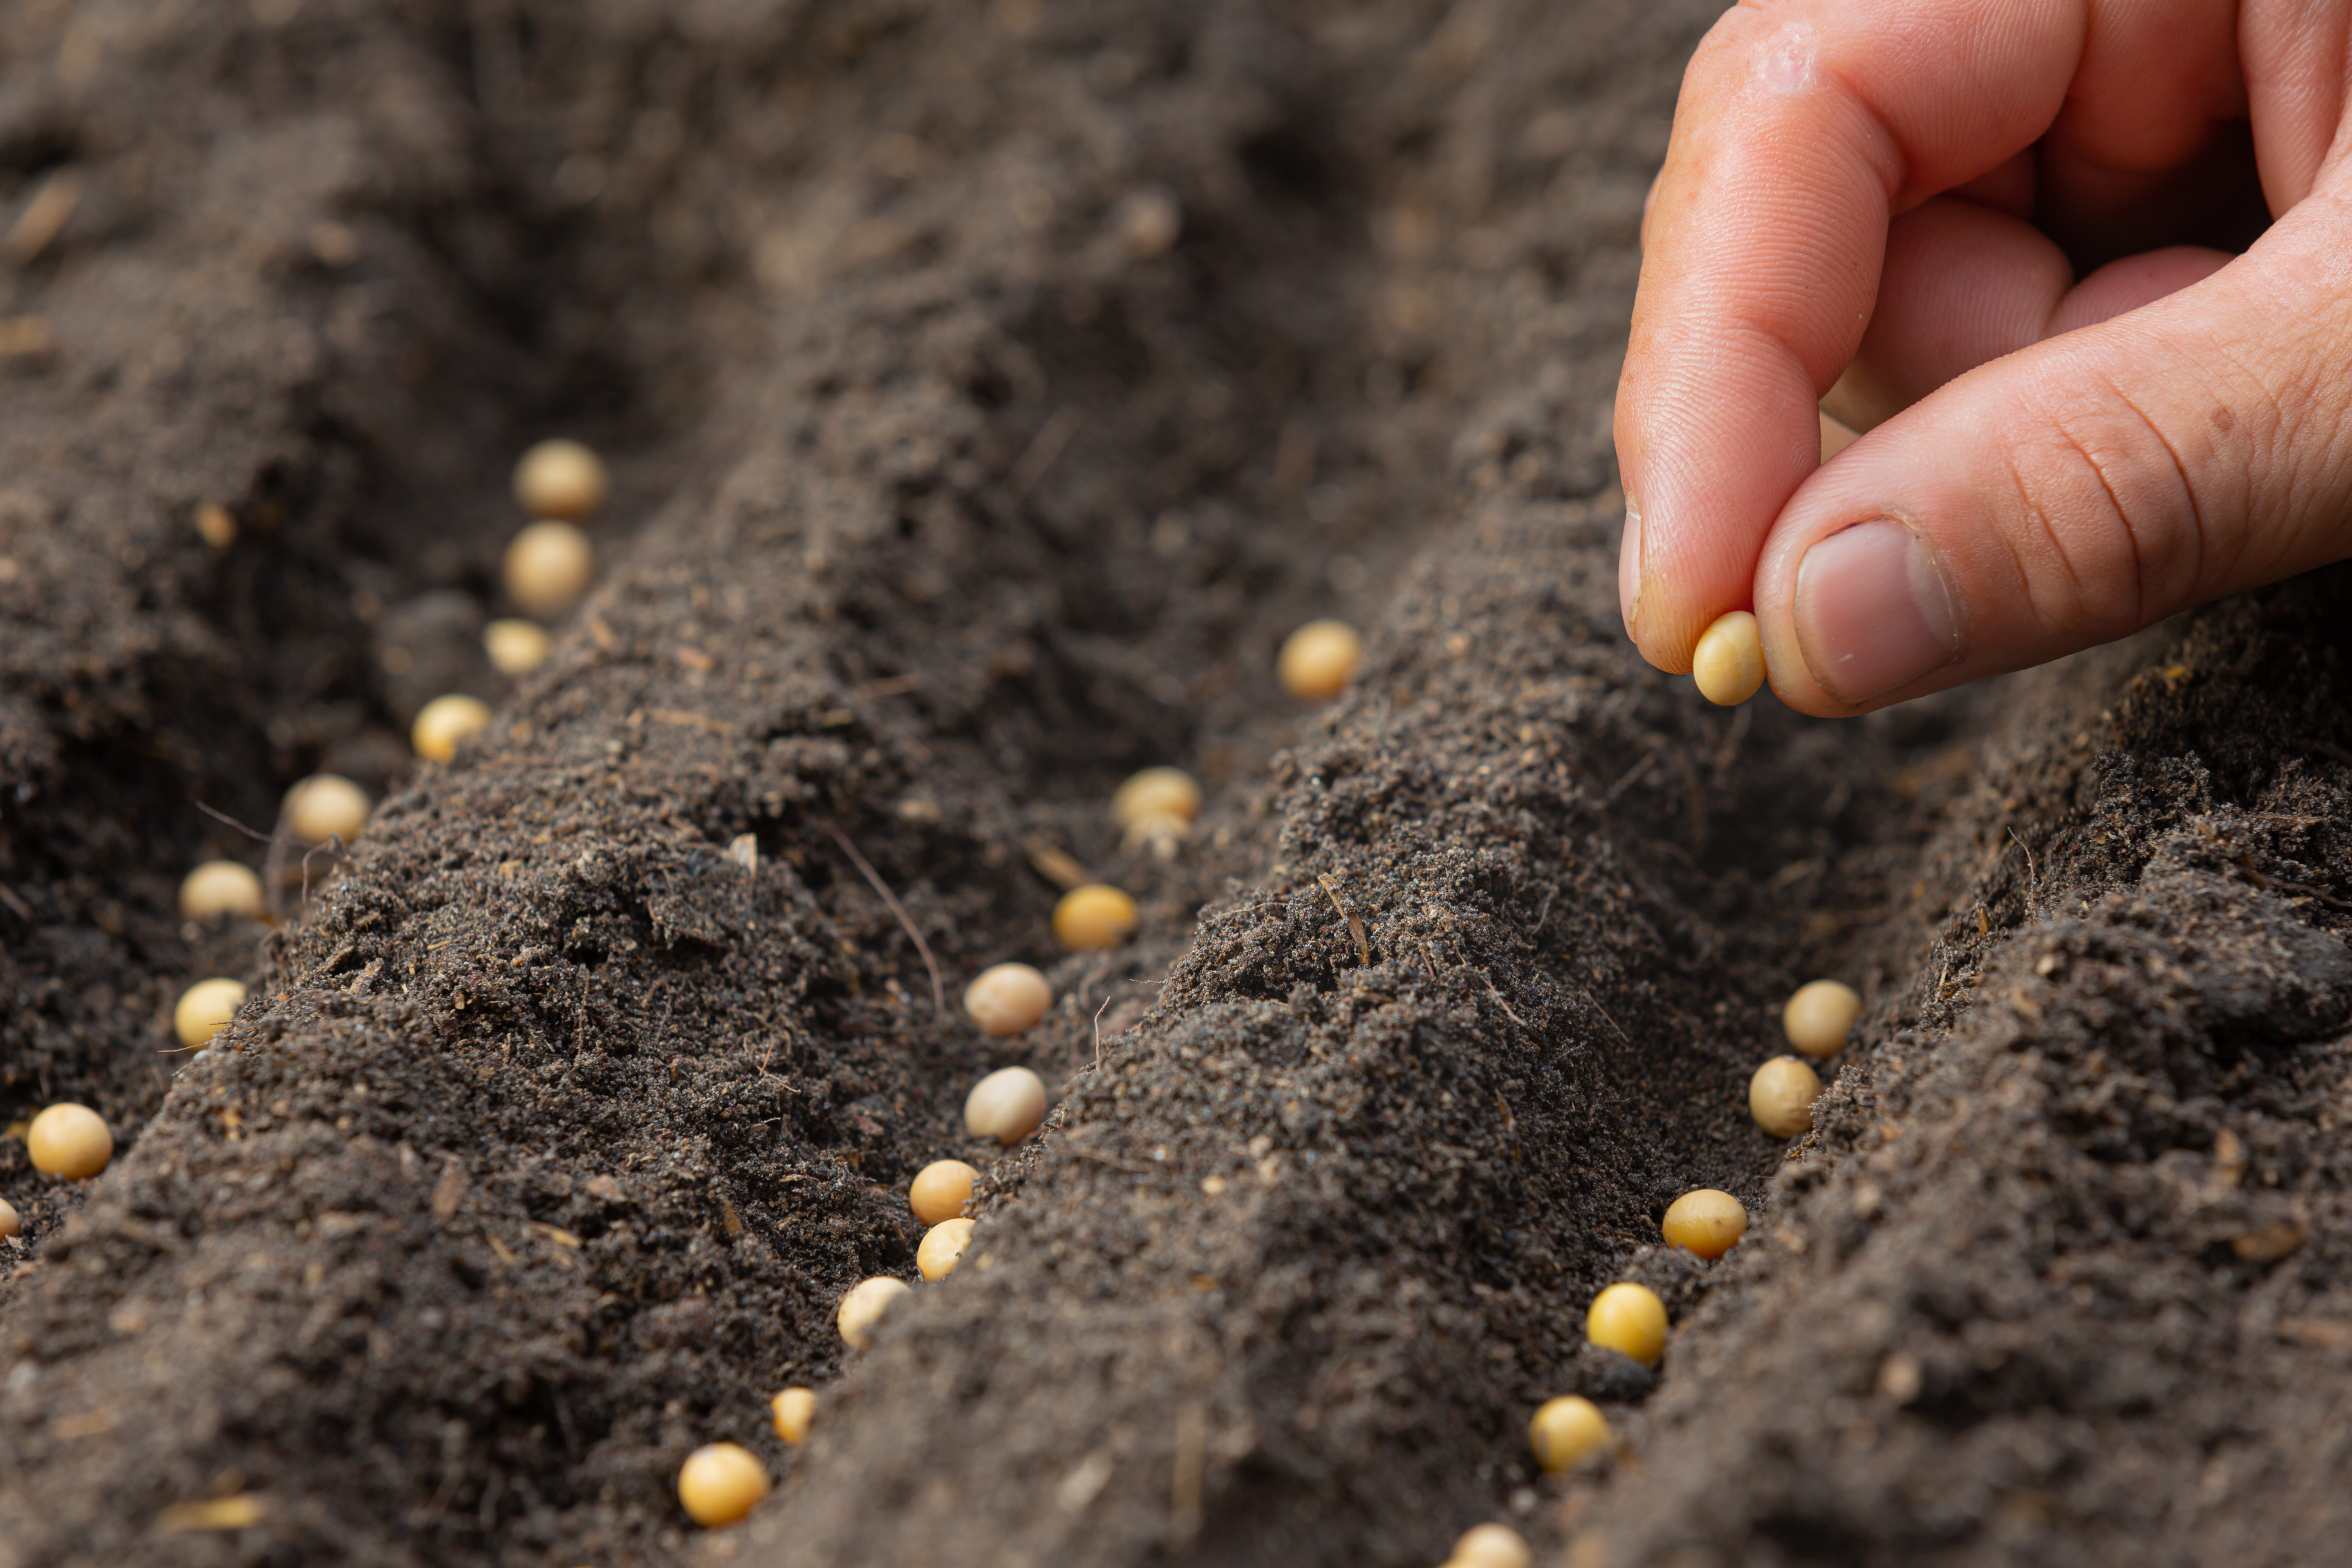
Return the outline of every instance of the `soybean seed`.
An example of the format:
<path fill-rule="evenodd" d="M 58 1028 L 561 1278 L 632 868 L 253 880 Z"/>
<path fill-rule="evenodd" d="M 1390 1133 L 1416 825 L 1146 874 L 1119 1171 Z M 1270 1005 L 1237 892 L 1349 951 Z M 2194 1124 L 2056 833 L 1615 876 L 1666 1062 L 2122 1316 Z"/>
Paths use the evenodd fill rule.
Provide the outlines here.
<path fill-rule="evenodd" d="M 1281 647 L 1276 664 L 1279 681 L 1289 694 L 1303 700 L 1327 701 L 1338 697 L 1346 688 L 1360 665 L 1363 639 L 1354 628 L 1339 621 L 1325 619 L 1310 622 L 1293 632 Z"/>
<path fill-rule="evenodd" d="M 1490 1522 L 1475 1526 L 1456 1541 L 1448 1568 L 1530 1568 L 1534 1556 L 1522 1536 L 1506 1525 Z"/>
<path fill-rule="evenodd" d="M 491 720 L 491 710 L 478 699 L 464 694 L 446 694 L 432 700 L 419 711 L 412 726 L 412 743 L 416 754 L 431 762 L 448 762 L 461 741 L 486 727 Z"/>
<path fill-rule="evenodd" d="M 843 1339 L 855 1350 L 867 1349 L 875 1325 L 890 1305 L 910 1289 L 903 1280 L 887 1276 L 869 1278 L 852 1289 L 841 1300 L 835 1320 Z"/>
<path fill-rule="evenodd" d="M 910 1205 L 917 1217 L 930 1226 L 958 1216 L 970 1199 L 979 1173 L 975 1168 L 962 1161 L 950 1159 L 935 1162 L 923 1168 L 910 1184 Z"/>
<path fill-rule="evenodd" d="M 236 861 L 214 860 L 200 864 L 183 879 L 178 895 L 179 908 L 185 918 L 201 920 L 218 914 L 230 914 L 260 919 L 265 910 L 263 888 L 259 877 L 248 868 Z"/>
<path fill-rule="evenodd" d="M 1836 980 L 1822 979 L 1810 982 L 1792 994 L 1784 1007 L 1782 1023 L 1789 1041 L 1800 1053 L 1818 1058 L 1836 1054 L 1844 1047 L 1848 1035 L 1862 1009 L 1862 999 L 1853 989 Z"/>
<path fill-rule="evenodd" d="M 1703 1258 L 1715 1259 L 1723 1255 L 1743 1237 L 1748 1219 L 1743 1205 L 1733 1195 L 1717 1189 L 1697 1189 L 1683 1194 L 1667 1208 L 1662 1223 L 1663 1238 L 1671 1246 L 1682 1247 Z"/>
<path fill-rule="evenodd" d="M 609 495 L 609 476 L 604 463 L 591 448 L 577 441 L 558 438 L 541 441 L 526 450 L 518 463 L 513 477 L 514 497 L 531 518 L 580 521 L 593 516 L 603 506 Z"/>
<path fill-rule="evenodd" d="M 1695 650 L 1693 673 L 1701 694 L 1715 704 L 1726 706 L 1741 705 L 1754 696 L 1765 681 L 1765 668 L 1758 623 L 1750 611 L 1733 611 L 1719 617 L 1705 631 Z"/>
<path fill-rule="evenodd" d="M 1174 816 L 1188 822 L 1199 815 L 1203 797 L 1201 786 L 1189 773 L 1171 766 L 1154 766 L 1139 771 L 1126 780 L 1115 792 L 1111 805 L 1113 817 L 1122 827 L 1132 828 L 1142 819 L 1158 816 Z"/>
<path fill-rule="evenodd" d="M 1103 884 L 1086 884 L 1072 889 L 1058 901 L 1052 918 L 1053 933 L 1066 950 L 1074 952 L 1099 951 L 1116 947 L 1128 939 L 1138 927 L 1138 909 L 1132 898 L 1121 889 Z"/>
<path fill-rule="evenodd" d="M 771 1407 L 776 1435 L 789 1446 L 797 1447 L 804 1442 L 816 1408 L 816 1394 L 807 1386 L 795 1385 L 785 1388 L 773 1397 Z"/>
<path fill-rule="evenodd" d="M 174 1010 L 174 1032 L 184 1047 L 202 1050 L 235 1016 L 247 997 L 247 986 L 233 978 L 218 977 L 199 982 L 184 992 Z"/>
<path fill-rule="evenodd" d="M 1813 1105 L 1822 1092 L 1822 1082 L 1813 1069 L 1793 1057 L 1781 1056 L 1761 1065 L 1750 1081 L 1749 1104 L 1752 1117 L 1762 1129 L 1778 1139 L 1794 1138 L 1811 1128 Z"/>
<path fill-rule="evenodd" d="M 1000 1037 L 1016 1036 L 1037 1024 L 1049 1009 L 1054 996 L 1050 984 L 1039 971 L 1024 963 L 1010 963 L 991 966 L 972 981 L 963 995 L 965 1011 L 989 1034 Z"/>
<path fill-rule="evenodd" d="M 289 829 L 297 839 L 308 844 L 320 844 L 336 838 L 349 845 L 363 831 L 373 811 L 369 796 L 349 779 L 331 773 L 320 773 L 299 782 L 288 792 L 283 807 Z"/>
<path fill-rule="evenodd" d="M 678 1499 L 687 1512 L 698 1524 L 711 1528 L 728 1526 L 740 1521 L 770 1492 L 770 1482 L 764 1467 L 757 1458 L 739 1445 L 723 1441 L 696 1449 L 683 1465 L 677 1481 Z"/>
<path fill-rule="evenodd" d="M 22 1225 L 17 1210 L 5 1200 L 0 1200 L 0 1237 L 16 1237 L 21 1236 Z"/>
<path fill-rule="evenodd" d="M 1540 1406 L 1530 1422 L 1529 1439 L 1534 1457 L 1544 1470 L 1554 1473 L 1570 1467 L 1607 1444 L 1610 1433 L 1604 1416 L 1591 1401 L 1576 1394 L 1553 1398 Z"/>
<path fill-rule="evenodd" d="M 504 582 L 514 602 L 532 616 L 550 620 L 570 610 L 593 584 L 595 570 L 593 546 L 585 533 L 569 522 L 551 520 L 535 522 L 518 532 L 506 550 L 502 569 Z"/>
<path fill-rule="evenodd" d="M 546 630 L 532 621 L 516 618 L 493 619 L 484 629 L 484 649 L 494 668 L 509 678 L 519 678 L 532 671 L 544 663 L 551 649 L 551 639 Z"/>
<path fill-rule="evenodd" d="M 945 1220 L 932 1226 L 927 1233 L 919 1246 L 917 1262 L 925 1281 L 935 1282 L 953 1272 L 971 1238 L 977 1221 L 968 1217 L 958 1217 Z"/>
<path fill-rule="evenodd" d="M 1629 1282 L 1618 1282 L 1606 1288 L 1595 1297 L 1588 1310 L 1587 1337 L 1592 1343 L 1619 1352 L 1644 1364 L 1654 1364 L 1662 1355 L 1667 1335 L 1667 1316 L 1662 1300 L 1646 1287 Z"/>
<path fill-rule="evenodd" d="M 73 1181 L 88 1180 L 100 1173 L 110 1162 L 114 1141 L 104 1121 L 95 1111 L 76 1103 L 51 1105 L 35 1117 L 26 1132 L 26 1144 L 31 1162 L 38 1172 Z"/>
<path fill-rule="evenodd" d="M 1027 1137 L 1043 1121 L 1048 1106 L 1045 1085 L 1037 1074 L 1024 1067 L 1007 1067 L 985 1076 L 969 1093 L 965 1108 L 967 1128 L 973 1137 L 994 1137 L 1001 1145 L 1010 1146 Z"/>

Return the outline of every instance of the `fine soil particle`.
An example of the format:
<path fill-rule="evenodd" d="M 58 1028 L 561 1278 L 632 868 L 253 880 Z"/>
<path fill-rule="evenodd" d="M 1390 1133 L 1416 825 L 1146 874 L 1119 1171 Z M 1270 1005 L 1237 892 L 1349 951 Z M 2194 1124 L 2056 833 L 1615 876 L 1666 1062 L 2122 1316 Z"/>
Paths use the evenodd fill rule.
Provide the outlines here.
<path fill-rule="evenodd" d="M 1506 1517 L 1563 1564 L 2322 1562 L 2347 1530 L 2352 1201 L 2342 1130 L 2352 1065 L 2352 731 L 2345 572 L 2242 598 L 2048 671 L 1843 724 L 1710 707 L 1634 657 L 1618 629 L 1609 419 L 1645 190 L 1705 5 L 1486 4 L 647 6 L 275 2 L 241 7 L 24 5 L 0 20 L 1 319 L 0 447 L 0 1191 L 26 1219 L 0 1282 L 0 1563 L 1437 1563 L 1467 1524 Z M 482 660 L 521 447 L 556 432 L 592 440 L 614 467 L 602 585 L 519 684 Z M 1745 1112 L 1788 992 L 1830 973 L 1868 1003 L 1808 1137 L 1784 1147 Z M 961 1268 L 898 1303 L 852 1357 L 832 1312 L 860 1278 L 915 1275 L 908 1180 L 945 1156 L 984 1171 Z M 686 1454 L 720 1439 L 751 1447 L 782 1483 L 744 1527 L 698 1535 L 673 1492 Z M 1292 626 L 1330 614 L 1371 634 L 1355 689 L 1320 714 L 1280 694 L 1272 655 Z M 1202 778 L 1208 806 L 1172 858 L 1120 843 L 1111 789 L 1158 762 Z M 118 1132 L 114 1168 L 79 1187 L 33 1173 L 20 1123 L 59 1099 L 92 1104 Z M 277 829 L 284 788 L 326 768 L 383 796 L 359 844 L 305 855 Z M 1013 1062 L 1042 1073 L 1056 1106 L 1039 1137 L 1005 1153 L 964 1136 L 963 1092 Z M 1618 1278 L 1656 1289 L 1675 1326 L 1656 1370 L 1581 1343 L 1584 1303 Z M 1072 871 L 1134 892 L 1143 929 L 1112 953 L 1057 956 L 1048 916 Z M 1006 959 L 1045 968 L 1058 1001 L 1036 1030 L 992 1040 L 956 1010 L 968 978 Z M 218 853 L 273 868 L 274 923 L 179 921 L 178 877 Z M 1570 1391 L 1603 1403 L 1618 1446 L 1563 1478 L 1533 1469 L 1526 1418 Z M 1661 1249 L 1658 1217 L 1694 1185 L 1741 1197 L 1749 1237 L 1715 1265 Z M 447 689 L 491 698 L 498 718 L 446 766 L 410 762 L 405 721 Z M 246 980 L 253 1001 L 208 1052 L 166 1055 L 178 991 L 213 973 Z M 792 1382 L 821 1391 L 808 1446 L 776 1441 L 766 1400 Z"/>

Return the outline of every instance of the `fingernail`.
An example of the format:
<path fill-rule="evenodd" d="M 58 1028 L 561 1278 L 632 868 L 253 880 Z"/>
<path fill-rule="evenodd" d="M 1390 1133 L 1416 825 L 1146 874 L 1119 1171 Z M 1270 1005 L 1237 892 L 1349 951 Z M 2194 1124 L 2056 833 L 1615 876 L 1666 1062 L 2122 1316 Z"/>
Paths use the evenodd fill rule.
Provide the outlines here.
<path fill-rule="evenodd" d="M 1621 611 L 1629 635 L 1633 631 L 1638 612 L 1640 596 L 1642 523 L 1638 501 L 1629 490 L 1625 496 L 1625 516 L 1622 536 L 1619 572 Z"/>
<path fill-rule="evenodd" d="M 1931 546 L 1905 523 L 1882 518 L 1852 527 L 1813 543 L 1800 563 L 1795 599 L 1795 623 L 1801 651 L 1815 680 L 1838 700 L 1858 706 L 1958 659 L 1963 647 L 1958 605 Z"/>

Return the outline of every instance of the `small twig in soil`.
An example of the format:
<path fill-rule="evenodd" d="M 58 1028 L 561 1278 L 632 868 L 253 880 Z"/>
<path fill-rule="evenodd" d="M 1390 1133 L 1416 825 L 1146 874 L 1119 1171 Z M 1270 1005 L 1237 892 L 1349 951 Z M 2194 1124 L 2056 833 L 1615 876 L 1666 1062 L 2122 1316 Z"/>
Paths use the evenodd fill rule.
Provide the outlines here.
<path fill-rule="evenodd" d="M 1482 970 L 1477 972 L 1490 994 L 1507 1016 L 1523 1029 L 1528 1027 L 1527 1024 L 1506 1001 L 1486 973 Z"/>
<path fill-rule="evenodd" d="M 1040 482 L 1070 439 L 1079 422 L 1079 415 L 1066 405 L 1054 411 L 1011 468 L 1009 481 L 1014 499 L 1023 499 Z"/>
<path fill-rule="evenodd" d="M 1098 1071 L 1103 1065 L 1100 1021 L 1103 1011 L 1107 1009 L 1111 997 L 1107 994 L 1093 1017 L 1093 1027 L 1096 1066 Z"/>
<path fill-rule="evenodd" d="M 2024 851 L 2029 863 L 2030 889 L 2038 889 L 2038 869 L 2032 849 L 2011 826 L 2007 830 L 2011 838 Z"/>
<path fill-rule="evenodd" d="M 1368 968 L 1370 964 L 1369 948 L 1365 929 L 1361 920 L 1345 906 L 1330 877 L 1327 874 L 1317 877 L 1318 883 L 1326 892 L 1335 910 L 1346 922 L 1359 950 L 1360 963 Z"/>
<path fill-rule="evenodd" d="M 902 905 L 875 868 L 839 829 L 829 823 L 820 821 L 817 825 L 835 841 L 868 883 L 883 900 L 912 941 L 926 965 L 934 994 L 935 1011 L 945 1014 L 944 990 L 939 968 L 929 948 Z"/>
<path fill-rule="evenodd" d="M 1654 749 L 1644 754 L 1643 758 L 1603 795 L 1600 804 L 1604 806 L 1611 805 L 1643 777 L 1659 754 L 1658 749 Z"/>
<path fill-rule="evenodd" d="M 1578 991 L 1618 1036 L 1622 1042 L 1630 1046 L 1630 1038 L 1605 1007 L 1590 989 L 1580 985 Z"/>
<path fill-rule="evenodd" d="M 200 800 L 193 802 L 198 810 L 224 824 L 234 828 L 257 842 L 271 843 L 271 836 L 253 829 L 236 819 L 210 806 Z"/>

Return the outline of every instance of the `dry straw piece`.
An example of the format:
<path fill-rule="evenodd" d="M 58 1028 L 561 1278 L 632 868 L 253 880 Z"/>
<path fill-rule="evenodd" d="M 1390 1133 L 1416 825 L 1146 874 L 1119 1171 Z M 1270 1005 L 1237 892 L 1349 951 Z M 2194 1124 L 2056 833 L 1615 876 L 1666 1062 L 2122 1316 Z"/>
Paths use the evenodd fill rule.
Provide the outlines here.
<path fill-rule="evenodd" d="M 373 814 L 371 797 L 349 779 L 331 773 L 320 773 L 299 782 L 288 792 L 283 808 L 288 829 L 300 842 L 320 845 L 334 838 L 348 844 L 357 839 Z"/>
<path fill-rule="evenodd" d="M 1607 1422 L 1596 1405 L 1581 1396 L 1569 1395 L 1548 1400 L 1535 1414 L 1529 1426 L 1529 1446 L 1538 1464 L 1549 1473 L 1566 1469 L 1606 1445 L 1610 1436 Z"/>
<path fill-rule="evenodd" d="M 247 1000 L 247 987 L 234 978 L 217 977 L 198 982 L 184 992 L 174 1009 L 174 1033 L 184 1047 L 202 1050 L 232 1020 Z"/>
<path fill-rule="evenodd" d="M 733 1524 L 748 1515 L 771 1489 L 768 1476 L 761 1461 L 740 1445 L 723 1441 L 700 1447 L 688 1456 L 678 1476 L 677 1491 L 682 1507 L 698 1524 L 714 1528 Z"/>
<path fill-rule="evenodd" d="M 1810 982 L 1792 994 L 1784 1007 L 1782 1022 L 1789 1043 L 1800 1053 L 1817 1058 L 1834 1055 L 1845 1047 L 1849 1033 L 1863 1009 L 1863 999 L 1853 989 L 1836 980 L 1824 979 Z"/>
<path fill-rule="evenodd" d="M 578 522 L 594 516 L 609 498 L 609 474 L 601 458 L 589 447 L 574 440 L 556 438 L 535 443 L 519 460 L 512 479 L 515 498 L 530 517 Z"/>
<path fill-rule="evenodd" d="M 1053 1001 L 1052 986 L 1042 973 L 1023 963 L 998 963 L 982 972 L 967 988 L 962 1002 L 968 1015 L 990 1035 L 1003 1037 L 1017 1035 L 1034 1026 L 1045 1016 Z"/>
<path fill-rule="evenodd" d="M 935 1162 L 923 1168 L 911 1182 L 909 1190 L 910 1206 L 915 1215 L 928 1226 L 934 1226 L 960 1215 L 970 1197 L 980 1173 L 966 1162 L 950 1159 Z"/>
<path fill-rule="evenodd" d="M 1351 626 L 1340 621 L 1326 619 L 1310 622 L 1293 632 L 1284 643 L 1277 657 L 1277 676 L 1286 691 L 1301 700 L 1328 701 L 1346 689 L 1360 664 L 1363 648 L 1361 636 Z"/>
<path fill-rule="evenodd" d="M 177 898 L 183 917 L 199 920 L 220 914 L 231 914 L 249 918 L 261 918 L 265 910 L 263 887 L 259 877 L 250 868 L 236 861 L 215 860 L 201 863 L 183 879 Z"/>
<path fill-rule="evenodd" d="M 837 1309 L 836 1323 L 843 1339 L 853 1348 L 863 1351 L 870 1344 L 873 1329 L 890 1305 L 910 1289 L 905 1281 L 887 1276 L 866 1279 L 845 1294 Z"/>
<path fill-rule="evenodd" d="M 34 1118 L 25 1136 L 31 1163 L 42 1173 L 74 1181 L 91 1179 L 105 1170 L 113 1152 L 113 1139 L 103 1119 L 89 1108 L 69 1102 L 48 1107 Z"/>
<path fill-rule="evenodd" d="M 452 759 L 460 742 L 487 727 L 492 718 L 490 708 L 478 699 L 464 694 L 446 694 L 432 700 L 419 711 L 412 726 L 412 744 L 417 755 L 430 762 L 446 763 Z"/>
<path fill-rule="evenodd" d="M 1118 946 L 1134 933 L 1139 921 L 1134 899 L 1121 889 L 1104 884 L 1086 884 L 1072 889 L 1059 900 L 1051 919 L 1055 938 L 1069 952 L 1102 951 Z"/>
<path fill-rule="evenodd" d="M 1668 1331 L 1667 1313 L 1660 1298 L 1643 1285 L 1622 1281 L 1607 1287 L 1595 1297 L 1588 1311 L 1587 1334 L 1589 1342 L 1607 1349 L 1615 1350 L 1643 1364 L 1655 1364 L 1663 1353 Z"/>
<path fill-rule="evenodd" d="M 502 674 L 514 679 L 530 673 L 544 663 L 551 650 L 551 638 L 546 630 L 532 621 L 511 617 L 493 620 L 484 628 L 483 647 L 492 665 Z"/>
<path fill-rule="evenodd" d="M 804 1442 L 816 1409 L 817 1399 L 813 1388 L 794 1384 L 781 1391 L 772 1399 L 772 1413 L 774 1429 L 779 1438 L 791 1447 L 799 1447 Z"/>
<path fill-rule="evenodd" d="M 1734 706 L 1746 702 L 1760 689 L 1766 675 L 1758 622 L 1750 611 L 1733 611 L 1718 617 L 1703 634 L 1695 650 L 1693 673 L 1700 693 L 1717 706 Z"/>
<path fill-rule="evenodd" d="M 965 1108 L 966 1127 L 973 1137 L 994 1138 L 1001 1145 L 1009 1146 L 1028 1137 L 1045 1119 L 1048 1104 L 1045 1088 L 1038 1075 L 1025 1067 L 1009 1067 L 986 1075 L 969 1093 Z"/>
<path fill-rule="evenodd" d="M 958 1217 L 945 1220 L 932 1226 L 927 1233 L 919 1246 L 917 1259 L 919 1272 L 927 1282 L 935 1282 L 953 1272 L 972 1235 L 977 1221 L 968 1217 Z"/>
<path fill-rule="evenodd" d="M 1749 1108 L 1758 1125 L 1776 1138 L 1788 1139 L 1801 1135 L 1812 1126 L 1812 1107 L 1822 1092 L 1822 1082 L 1813 1069 L 1794 1057 L 1783 1056 L 1770 1059 L 1759 1067 L 1750 1081 Z"/>
<path fill-rule="evenodd" d="M 503 579 L 511 598 L 528 614 L 546 620 L 566 613 L 586 594 L 595 578 L 594 549 L 587 535 L 570 522 L 551 520 L 534 522 L 520 531 L 509 544 L 502 563 Z"/>
<path fill-rule="evenodd" d="M 1679 1247 L 1705 1259 L 1717 1259 L 1738 1242 L 1748 1228 L 1748 1219 L 1743 1205 L 1733 1195 L 1717 1189 L 1697 1189 L 1682 1194 L 1667 1208 L 1662 1222 L 1662 1237 L 1671 1246 Z"/>

